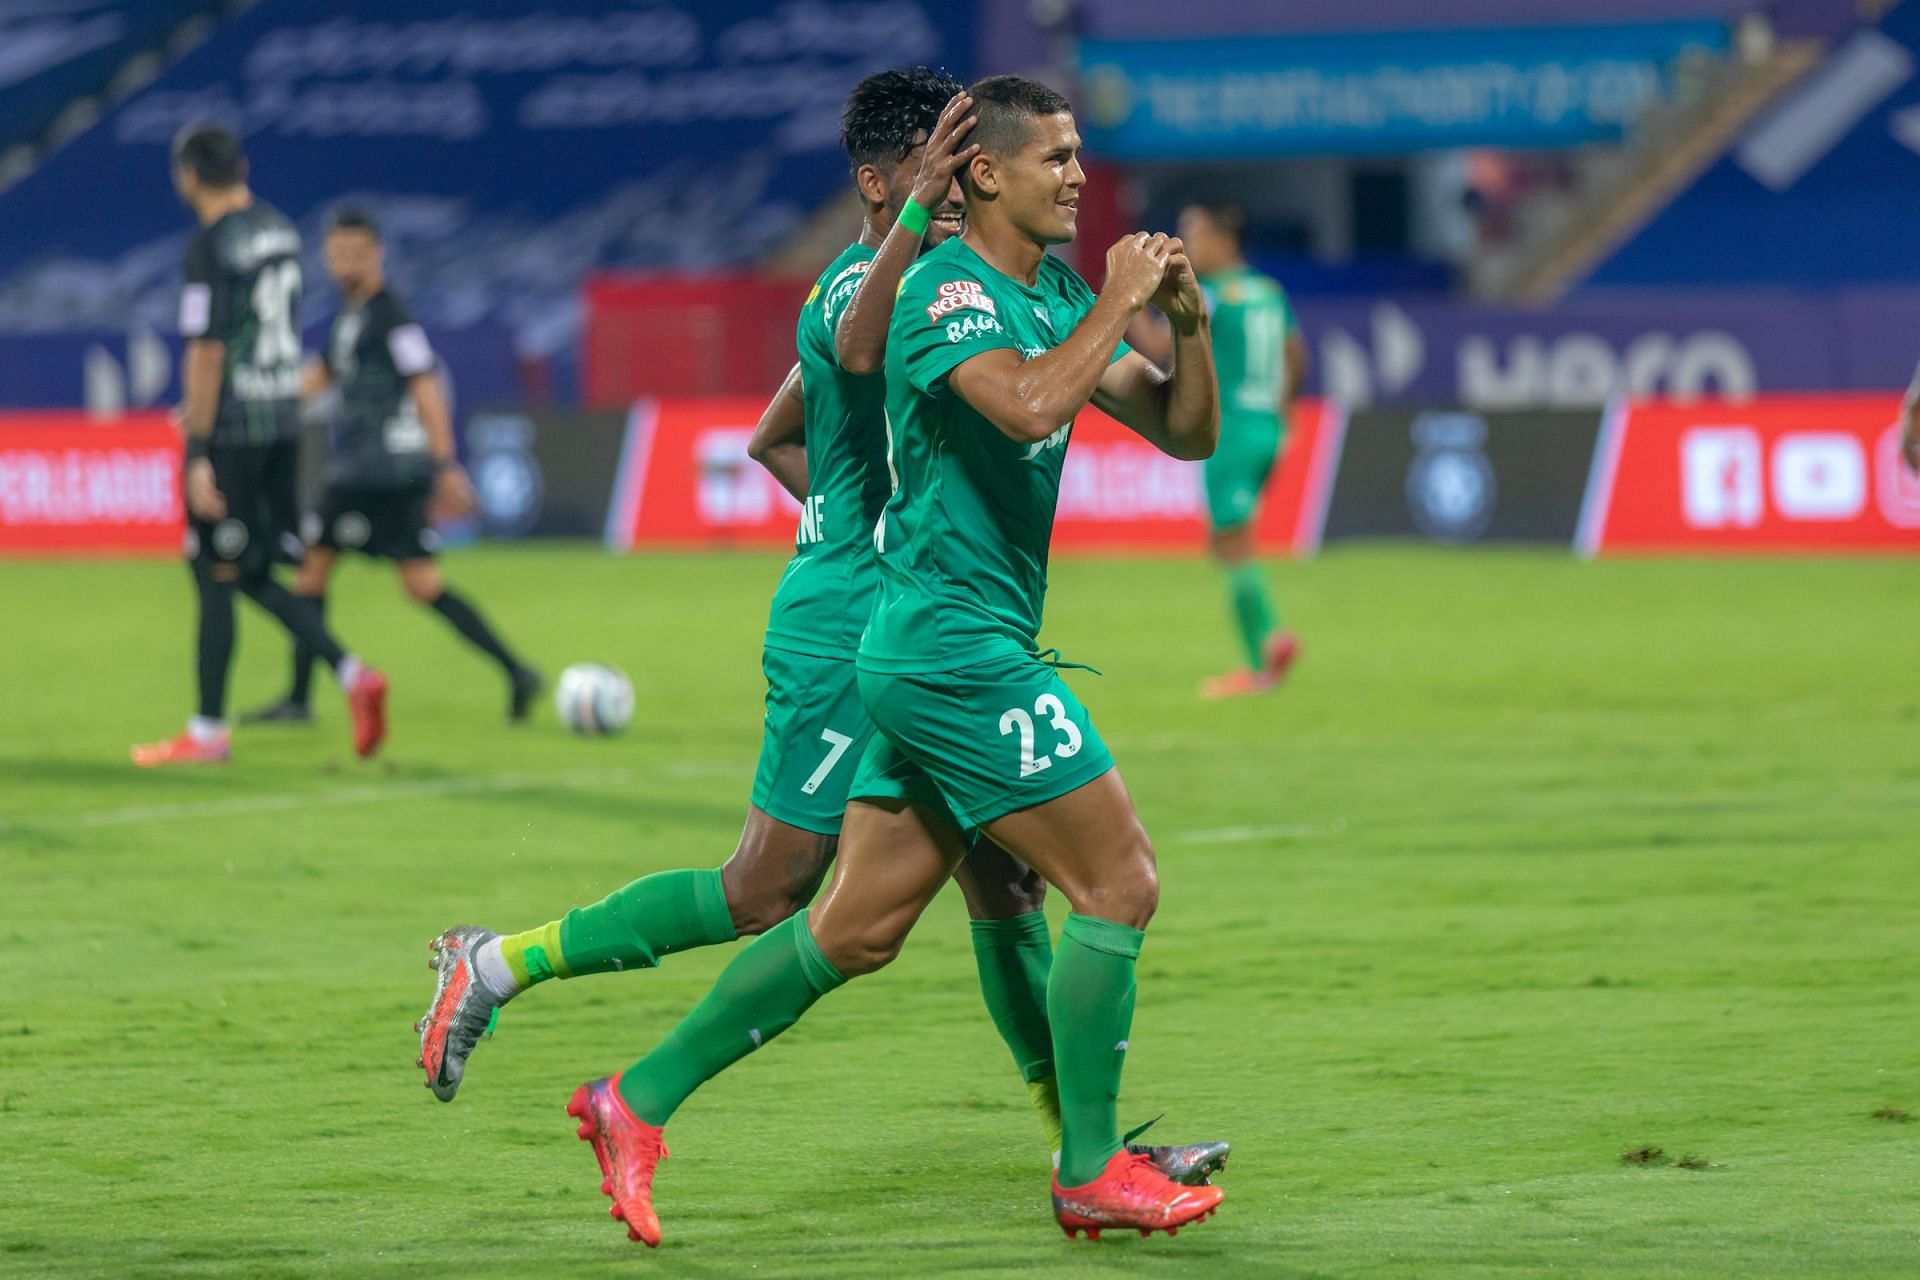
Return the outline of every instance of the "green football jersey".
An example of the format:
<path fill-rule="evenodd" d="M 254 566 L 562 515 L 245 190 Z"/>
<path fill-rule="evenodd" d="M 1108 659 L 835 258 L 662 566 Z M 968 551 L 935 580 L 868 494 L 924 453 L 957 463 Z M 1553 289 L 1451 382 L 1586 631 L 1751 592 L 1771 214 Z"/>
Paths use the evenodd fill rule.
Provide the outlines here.
<path fill-rule="evenodd" d="M 852 659 L 867 619 L 879 577 L 873 554 L 873 528 L 890 490 L 885 470 L 884 381 L 880 374 L 854 375 L 839 365 L 834 349 L 834 332 L 877 251 L 858 242 L 843 251 L 821 276 L 802 307 L 795 339 L 802 373 L 809 486 L 796 537 L 796 551 L 774 595 L 766 638 L 770 646 L 823 657 Z"/>
<path fill-rule="evenodd" d="M 1072 269 L 1050 255 L 1042 260 L 1034 288 L 998 272 L 957 237 L 928 252 L 907 271 L 891 317 L 886 362 L 888 468 L 894 487 L 874 534 L 881 575 L 880 595 L 858 655 L 861 668 L 881 673 L 959 669 L 1008 651 L 1035 652 L 1046 586 L 1049 545 L 1071 419 L 1042 441 L 1024 445 L 1008 437 L 951 391 L 946 377 L 956 366 L 988 350 L 1007 348 L 1031 360 L 1061 344 L 1092 308 L 1096 295 Z"/>
<path fill-rule="evenodd" d="M 1223 418 L 1254 414 L 1271 416 L 1279 413 L 1289 397 L 1283 347 L 1297 325 L 1284 289 L 1272 279 L 1243 264 L 1200 281 L 1210 304 L 1213 350 L 1220 389 Z"/>

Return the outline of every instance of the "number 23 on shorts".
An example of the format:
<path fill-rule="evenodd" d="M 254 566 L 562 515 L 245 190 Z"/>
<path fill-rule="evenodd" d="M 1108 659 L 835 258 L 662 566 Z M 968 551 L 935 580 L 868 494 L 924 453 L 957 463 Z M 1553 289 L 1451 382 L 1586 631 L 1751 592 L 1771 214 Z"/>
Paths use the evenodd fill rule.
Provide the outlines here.
<path fill-rule="evenodd" d="M 1083 744 L 1083 734 L 1069 717 L 1066 707 L 1057 695 L 1047 692 L 1036 699 L 1031 714 L 1022 707 L 1013 707 L 1003 713 L 999 721 L 999 731 L 1003 737 L 1017 733 L 1020 753 L 1019 777 L 1026 778 L 1052 767 L 1054 754 L 1063 760 L 1077 755 Z M 1036 716 L 1046 719 L 1056 739 L 1051 754 L 1036 755 Z"/>

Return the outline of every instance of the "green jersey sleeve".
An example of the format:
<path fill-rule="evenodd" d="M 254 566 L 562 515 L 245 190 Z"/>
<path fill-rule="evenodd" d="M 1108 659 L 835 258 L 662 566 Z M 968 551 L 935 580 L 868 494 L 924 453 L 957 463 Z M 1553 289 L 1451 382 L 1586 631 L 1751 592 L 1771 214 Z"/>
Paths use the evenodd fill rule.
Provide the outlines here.
<path fill-rule="evenodd" d="M 824 285 L 820 299 L 820 316 L 827 344 L 826 349 L 837 365 L 838 359 L 833 343 L 837 328 L 871 264 L 871 257 L 851 262 Z"/>
<path fill-rule="evenodd" d="M 1020 344 L 1009 334 L 998 314 L 1000 303 L 964 266 L 950 261 L 928 262 L 912 269 L 904 279 L 892 316 L 889 342 L 898 343 L 906 378 L 917 389 L 932 396 L 943 393 L 951 371 L 973 357 L 994 349 L 1020 350 Z"/>

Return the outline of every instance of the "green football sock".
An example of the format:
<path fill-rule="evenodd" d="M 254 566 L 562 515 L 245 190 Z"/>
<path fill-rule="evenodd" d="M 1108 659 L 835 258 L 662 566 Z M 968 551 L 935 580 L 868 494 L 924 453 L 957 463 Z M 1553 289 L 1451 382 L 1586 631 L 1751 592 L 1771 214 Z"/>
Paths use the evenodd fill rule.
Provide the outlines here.
<path fill-rule="evenodd" d="M 659 872 L 632 882 L 593 905 L 572 910 L 565 917 L 533 930 L 501 939 L 502 956 L 522 988 L 552 977 L 567 978 L 634 968 L 654 967 L 667 954 L 736 939 L 719 869 Z"/>
<path fill-rule="evenodd" d="M 1051 1030 L 1047 1012 L 1047 989 L 1052 960 L 1051 934 L 1044 912 L 1034 912 L 1007 919 L 972 920 L 970 924 L 982 992 L 989 1012 L 1029 1088 L 1051 1142 L 1050 1150 L 1058 1150 L 1060 1133 Z"/>
<path fill-rule="evenodd" d="M 1079 1186 L 1095 1180 L 1122 1146 L 1117 1119 L 1117 1100 L 1136 994 L 1134 971 L 1144 932 L 1118 923 L 1073 913 L 1067 916 L 1049 982 L 1048 1004 L 1054 1042 L 1063 1132 L 1059 1178 L 1061 1186 Z"/>
<path fill-rule="evenodd" d="M 705 998 L 668 1034 L 658 1047 L 621 1075 L 618 1092 L 636 1116 L 647 1124 L 662 1125 L 700 1085 L 793 1025 L 816 1000 L 847 981 L 819 950 L 802 912 L 774 927 L 746 946 L 722 972 Z"/>
<path fill-rule="evenodd" d="M 1265 646 L 1278 621 L 1263 568 L 1254 561 L 1231 566 L 1226 570 L 1233 612 L 1250 669 L 1260 671 L 1266 664 Z"/>

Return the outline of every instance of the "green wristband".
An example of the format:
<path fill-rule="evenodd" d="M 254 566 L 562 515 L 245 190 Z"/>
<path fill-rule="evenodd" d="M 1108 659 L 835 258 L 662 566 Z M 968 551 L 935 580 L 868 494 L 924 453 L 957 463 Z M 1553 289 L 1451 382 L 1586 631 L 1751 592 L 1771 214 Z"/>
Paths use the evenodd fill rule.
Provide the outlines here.
<path fill-rule="evenodd" d="M 904 204 L 897 218 L 898 223 L 916 236 L 924 236 L 932 216 L 931 212 L 910 197 Z"/>

